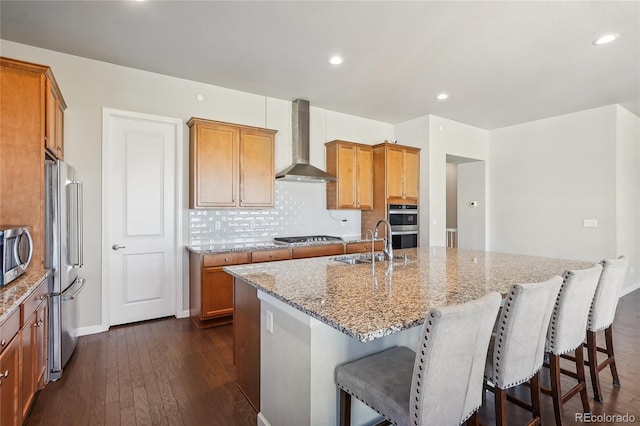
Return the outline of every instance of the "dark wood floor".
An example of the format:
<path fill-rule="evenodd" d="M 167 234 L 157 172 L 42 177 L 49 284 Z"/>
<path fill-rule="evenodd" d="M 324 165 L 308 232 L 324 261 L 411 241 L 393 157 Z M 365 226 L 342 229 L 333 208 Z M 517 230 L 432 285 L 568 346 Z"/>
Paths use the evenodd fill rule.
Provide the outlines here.
<path fill-rule="evenodd" d="M 235 385 L 236 372 L 232 362 L 232 326 L 225 326 L 199 331 L 186 319 L 171 318 L 112 328 L 109 332 L 79 338 L 78 347 L 61 380 L 49 384 L 39 394 L 26 425 L 195 425 L 256 426 L 256 414 Z M 622 386 L 613 388 L 608 370 L 604 370 L 601 377 L 605 403 L 596 403 L 591 399 L 592 413 L 597 414 L 619 415 L 632 414 L 640 424 L 640 291 L 636 291 L 620 300 L 614 328 L 616 358 Z M 577 396 L 564 407 L 567 424 L 575 424 L 574 415 L 582 409 Z M 493 397 L 489 392 L 480 417 L 487 426 L 493 424 Z M 529 417 L 517 407 L 509 405 L 509 424 L 524 424 Z M 543 395 L 543 424 L 554 424 L 551 400 Z M 612 422 L 596 422 L 588 424 L 612 425 Z"/>

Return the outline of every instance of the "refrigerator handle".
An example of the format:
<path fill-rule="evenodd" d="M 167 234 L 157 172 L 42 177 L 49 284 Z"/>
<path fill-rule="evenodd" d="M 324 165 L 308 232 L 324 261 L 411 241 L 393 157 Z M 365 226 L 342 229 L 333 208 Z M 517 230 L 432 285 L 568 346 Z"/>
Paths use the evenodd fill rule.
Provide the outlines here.
<path fill-rule="evenodd" d="M 71 264 L 72 267 L 78 268 L 83 266 L 83 189 L 82 182 L 74 181 L 70 183 L 75 189 L 75 206 L 76 210 L 75 215 L 75 232 L 76 242 L 75 246 L 76 252 Z"/>

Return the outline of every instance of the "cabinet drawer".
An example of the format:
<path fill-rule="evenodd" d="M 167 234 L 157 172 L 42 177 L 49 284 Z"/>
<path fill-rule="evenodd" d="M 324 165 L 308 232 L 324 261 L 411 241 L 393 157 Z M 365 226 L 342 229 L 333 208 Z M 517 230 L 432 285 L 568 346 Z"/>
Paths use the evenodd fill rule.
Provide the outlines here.
<path fill-rule="evenodd" d="M 367 242 L 348 243 L 346 246 L 346 253 L 349 254 L 356 253 L 371 252 L 371 241 Z M 376 240 L 374 250 L 379 251 L 383 249 L 383 241 L 377 241 Z"/>
<path fill-rule="evenodd" d="M 250 253 L 246 252 L 236 252 L 232 253 L 216 254 L 203 255 L 203 267 L 211 267 L 231 265 L 242 264 L 250 262 Z"/>
<path fill-rule="evenodd" d="M 344 254 L 344 244 L 333 244 L 331 245 L 314 246 L 300 247 L 296 247 L 292 249 L 292 258 L 294 259 L 314 257 L 327 256 L 340 254 Z"/>
<path fill-rule="evenodd" d="M 258 251 L 252 252 L 252 263 L 275 261 L 280 260 L 286 260 L 290 259 L 290 252 L 288 248 L 284 249 L 278 249 L 274 250 Z"/>
<path fill-rule="evenodd" d="M 13 338 L 18 332 L 20 327 L 20 309 L 16 309 L 5 321 L 0 327 L 0 353 L 5 349 Z"/>
<path fill-rule="evenodd" d="M 21 324 L 24 325 L 25 323 L 35 311 L 41 303 L 47 299 L 48 288 L 47 287 L 47 279 L 38 286 L 36 290 L 29 295 L 21 305 L 22 317 Z"/>

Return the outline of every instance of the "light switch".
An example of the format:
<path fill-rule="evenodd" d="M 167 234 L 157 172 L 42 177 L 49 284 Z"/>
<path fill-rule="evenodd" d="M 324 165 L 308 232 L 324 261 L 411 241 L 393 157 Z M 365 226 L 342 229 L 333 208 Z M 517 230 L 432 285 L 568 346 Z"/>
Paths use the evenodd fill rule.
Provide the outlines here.
<path fill-rule="evenodd" d="M 597 219 L 584 219 L 583 224 L 584 227 L 588 227 L 597 228 Z"/>

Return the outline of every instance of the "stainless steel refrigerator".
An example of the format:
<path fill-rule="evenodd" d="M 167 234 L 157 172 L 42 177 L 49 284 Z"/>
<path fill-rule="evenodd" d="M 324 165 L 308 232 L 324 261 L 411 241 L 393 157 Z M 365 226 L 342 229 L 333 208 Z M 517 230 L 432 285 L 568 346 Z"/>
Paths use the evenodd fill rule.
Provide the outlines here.
<path fill-rule="evenodd" d="M 47 160 L 45 164 L 46 171 L 45 176 L 45 209 L 46 213 L 45 224 L 45 267 L 52 270 L 49 286 L 49 346 L 48 360 L 49 380 L 56 380 L 60 378 L 64 367 L 75 350 L 77 343 L 77 327 L 78 321 L 77 298 L 85 284 L 85 279 L 78 277 L 78 269 L 83 265 L 82 216 L 82 183 L 76 180 L 75 169 L 62 161 L 51 161 Z"/>

